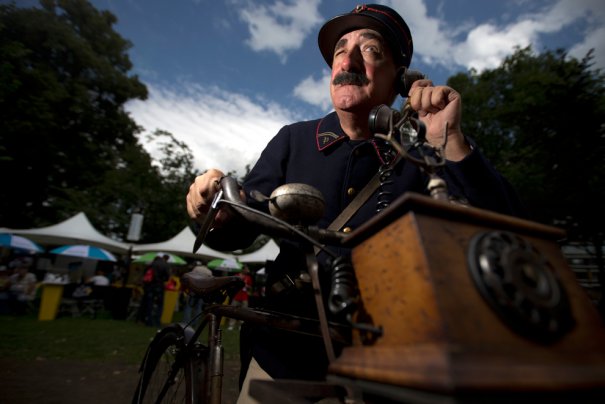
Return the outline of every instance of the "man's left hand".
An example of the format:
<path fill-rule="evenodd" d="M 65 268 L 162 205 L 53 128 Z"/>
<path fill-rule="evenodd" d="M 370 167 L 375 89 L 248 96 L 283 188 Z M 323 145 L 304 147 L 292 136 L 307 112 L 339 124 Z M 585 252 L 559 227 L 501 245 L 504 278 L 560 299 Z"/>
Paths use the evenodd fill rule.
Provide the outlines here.
<path fill-rule="evenodd" d="M 445 151 L 445 156 L 448 160 L 459 161 L 469 154 L 471 150 L 464 137 L 461 130 L 461 122 L 462 102 L 460 94 L 450 87 L 444 86 L 433 86 L 432 81 L 424 79 L 413 83 L 409 95 L 409 101 L 412 108 L 417 111 L 420 119 L 425 125 L 427 130 L 426 137 L 428 142 L 434 146 L 438 146 L 442 144 L 445 138 L 443 138 L 446 122 L 448 126 L 447 135 L 447 145 Z"/>

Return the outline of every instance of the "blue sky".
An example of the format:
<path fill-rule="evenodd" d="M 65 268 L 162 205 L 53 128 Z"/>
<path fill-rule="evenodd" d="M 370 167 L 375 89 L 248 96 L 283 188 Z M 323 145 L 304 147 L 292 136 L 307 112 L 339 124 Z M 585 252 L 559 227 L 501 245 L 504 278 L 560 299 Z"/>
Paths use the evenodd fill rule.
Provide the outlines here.
<path fill-rule="evenodd" d="M 114 29 L 134 44 L 129 54 L 134 65 L 133 71 L 150 90 L 149 100 L 128 103 L 127 108 L 136 122 L 149 132 L 159 129 L 166 130 L 187 143 L 194 153 L 196 169 L 203 170 L 214 167 L 243 173 L 245 165 L 253 163 L 272 136 L 284 125 L 298 120 L 319 118 L 331 110 L 328 89 L 329 71 L 317 48 L 317 33 L 323 22 L 336 15 L 352 10 L 360 2 L 346 0 L 90 0 L 97 8 L 111 11 L 119 19 Z M 480 70 L 497 67 L 505 57 L 513 52 L 514 47 L 532 45 L 535 50 L 565 48 L 573 56 L 580 58 L 595 47 L 596 66 L 605 68 L 605 5 L 602 0 L 391 0 L 375 2 L 389 5 L 399 11 L 411 28 L 415 50 L 411 67 L 423 71 L 437 84 L 444 84 L 450 75 L 473 68 Z M 155 147 L 142 135 L 142 141 L 153 155 Z M 17 0 L 17 4 L 36 3 L 28 0 Z"/>

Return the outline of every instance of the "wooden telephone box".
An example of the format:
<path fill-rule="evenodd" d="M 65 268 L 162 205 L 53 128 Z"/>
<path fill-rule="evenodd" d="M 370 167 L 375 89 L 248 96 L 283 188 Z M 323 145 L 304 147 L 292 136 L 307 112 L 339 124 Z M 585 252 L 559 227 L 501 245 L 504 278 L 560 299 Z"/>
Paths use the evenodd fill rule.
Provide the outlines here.
<path fill-rule="evenodd" d="M 386 396 L 398 397 L 396 392 L 418 392 L 432 396 L 469 398 L 471 402 L 509 402 L 496 400 L 509 395 L 530 398 L 530 403 L 545 396 L 548 403 L 577 398 L 605 397 L 605 329 L 601 318 L 570 270 L 556 241 L 565 235 L 559 229 L 478 209 L 443 203 L 420 195 L 410 194 L 396 202 L 365 226 L 352 233 L 348 243 L 353 246 L 353 263 L 362 301 L 354 320 L 381 332 L 354 330 L 353 345 L 346 348 L 329 367 L 329 379 L 338 380 L 344 378 L 363 384 L 365 388 L 389 391 Z"/>

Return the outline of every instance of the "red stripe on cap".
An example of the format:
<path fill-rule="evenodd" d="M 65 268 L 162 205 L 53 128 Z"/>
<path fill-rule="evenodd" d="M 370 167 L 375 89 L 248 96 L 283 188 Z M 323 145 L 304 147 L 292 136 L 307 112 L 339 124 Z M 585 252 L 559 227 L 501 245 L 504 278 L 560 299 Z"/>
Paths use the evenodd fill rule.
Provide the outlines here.
<path fill-rule="evenodd" d="M 396 19 L 389 14 L 381 10 L 369 7 L 365 4 L 361 6 L 357 6 L 354 11 L 357 13 L 359 13 L 366 10 L 374 12 L 379 13 L 386 16 L 392 21 L 393 21 L 407 40 L 408 52 L 409 50 L 409 44 L 411 40 L 407 34 L 406 30 L 404 29 Z M 408 56 L 409 58 L 409 55 L 405 55 Z"/>

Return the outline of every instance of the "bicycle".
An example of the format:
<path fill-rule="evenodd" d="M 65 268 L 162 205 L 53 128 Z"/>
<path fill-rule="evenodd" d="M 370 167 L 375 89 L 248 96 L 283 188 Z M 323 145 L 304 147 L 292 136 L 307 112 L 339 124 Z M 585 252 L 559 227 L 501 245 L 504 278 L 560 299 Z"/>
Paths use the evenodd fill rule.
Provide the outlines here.
<path fill-rule="evenodd" d="M 198 243 L 203 240 L 219 207 L 226 206 L 268 235 L 298 241 L 307 254 L 307 271 L 314 290 L 318 318 L 307 318 L 253 308 L 233 307 L 221 304 L 244 286 L 240 277 L 202 278 L 190 273 L 183 276 L 183 285 L 208 303 L 196 328 L 183 324 L 172 324 L 159 331 L 149 346 L 142 363 L 133 403 L 163 402 L 221 404 L 223 357 L 221 319 L 225 317 L 322 338 L 333 372 L 325 382 L 285 381 L 251 381 L 250 394 L 264 402 L 308 403 L 329 397 L 348 403 L 388 402 L 437 403 L 479 402 L 560 403 L 578 399 L 596 403 L 605 398 L 605 353 L 595 345 L 587 362 L 577 362 L 589 335 L 596 341 L 605 337 L 605 331 L 596 311 L 564 270 L 555 269 L 562 260 L 546 240 L 561 236 L 559 229 L 447 202 L 447 191 L 434 172 L 444 162 L 438 155 L 420 154 L 420 158 L 407 157 L 406 149 L 398 145 L 400 154 L 422 167 L 430 178 L 431 198 L 403 195 L 361 228 L 349 235 L 305 224 L 315 222 L 320 215 L 321 198 L 313 188 L 299 184 L 285 184 L 270 196 L 254 195 L 255 199 L 275 201 L 269 204 L 271 215 L 253 209 L 241 203 L 234 178 L 224 177 L 200 232 Z M 402 212 L 409 201 L 421 202 L 419 210 L 436 214 L 427 219 L 416 217 L 411 229 L 428 225 L 430 237 L 437 237 L 431 244 L 447 243 L 458 253 L 449 256 L 448 247 L 430 251 L 408 266 L 412 275 L 427 257 L 440 261 L 439 271 L 418 276 L 418 285 L 448 293 L 446 307 L 432 306 L 431 298 L 419 299 L 406 309 L 404 317 L 383 315 L 382 305 L 374 303 L 369 314 L 364 305 L 371 292 L 361 297 L 359 289 L 364 271 L 356 275 L 351 262 L 331 252 L 329 246 L 356 247 L 395 222 L 401 227 Z M 325 303 L 322 297 L 315 248 L 332 255 L 330 295 Z M 397 144 L 391 135 L 406 117 L 395 120 L 396 114 L 383 108 L 372 117 L 377 124 L 379 120 L 388 140 Z M 460 227 L 435 232 L 436 220 L 455 217 Z M 347 355 L 342 354 L 334 367 L 334 342 L 354 349 Z M 466 303 L 447 286 L 453 282 L 464 289 L 472 302 Z M 380 291 L 381 280 L 373 280 L 365 291 Z M 470 332 L 478 327 L 498 332 L 477 336 Z M 379 347 L 381 341 L 405 341 L 403 345 Z M 406 319 L 419 320 L 410 332 L 402 323 Z M 425 312 L 425 302 L 440 311 L 433 314 Z M 535 369 L 530 381 L 522 375 L 527 368 Z M 461 319 L 461 324 L 445 321 L 444 316 Z M 392 270 L 399 271 L 401 264 L 393 261 Z M 359 254 L 370 257 L 372 253 L 362 249 Z M 470 270 L 463 274 L 456 270 L 461 266 Z M 417 121 L 417 132 L 422 135 L 422 124 Z M 466 308 L 475 306 L 481 309 L 471 313 Z M 590 374 L 596 375 L 588 381 L 581 379 Z M 379 359 L 363 360 L 377 354 Z M 359 340 L 352 345 L 352 334 Z M 283 219 L 292 219 L 296 226 Z M 380 361 L 389 362 L 385 368 Z"/>
<path fill-rule="evenodd" d="M 234 307 L 222 304 L 244 286 L 240 276 L 231 276 L 207 278 L 186 272 L 182 280 L 184 286 L 192 293 L 201 297 L 205 303 L 200 324 L 194 329 L 188 324 L 172 324 L 160 330 L 149 345 L 140 369 L 141 376 L 133 399 L 134 403 L 158 402 L 211 403 L 221 403 L 223 355 L 221 321 L 223 317 L 316 336 L 325 340 L 330 347 L 332 340 L 347 344 L 351 326 L 340 323 L 328 322 L 325 317 L 321 320 L 296 316 L 254 308 Z M 266 233 L 302 240 L 318 248 L 325 248 L 323 243 L 337 243 L 343 239 L 342 233 L 307 226 L 304 231 L 281 220 L 241 204 L 236 182 L 233 178 L 226 177 L 221 180 L 221 190 L 215 199 L 210 217 L 220 203 L 229 204 L 262 227 Z M 338 294 L 339 305 L 344 306 L 342 293 Z M 201 336 L 207 329 L 205 342 Z M 298 185 L 296 191 L 299 195 L 302 189 Z M 305 187 L 304 192 L 314 192 Z"/>

